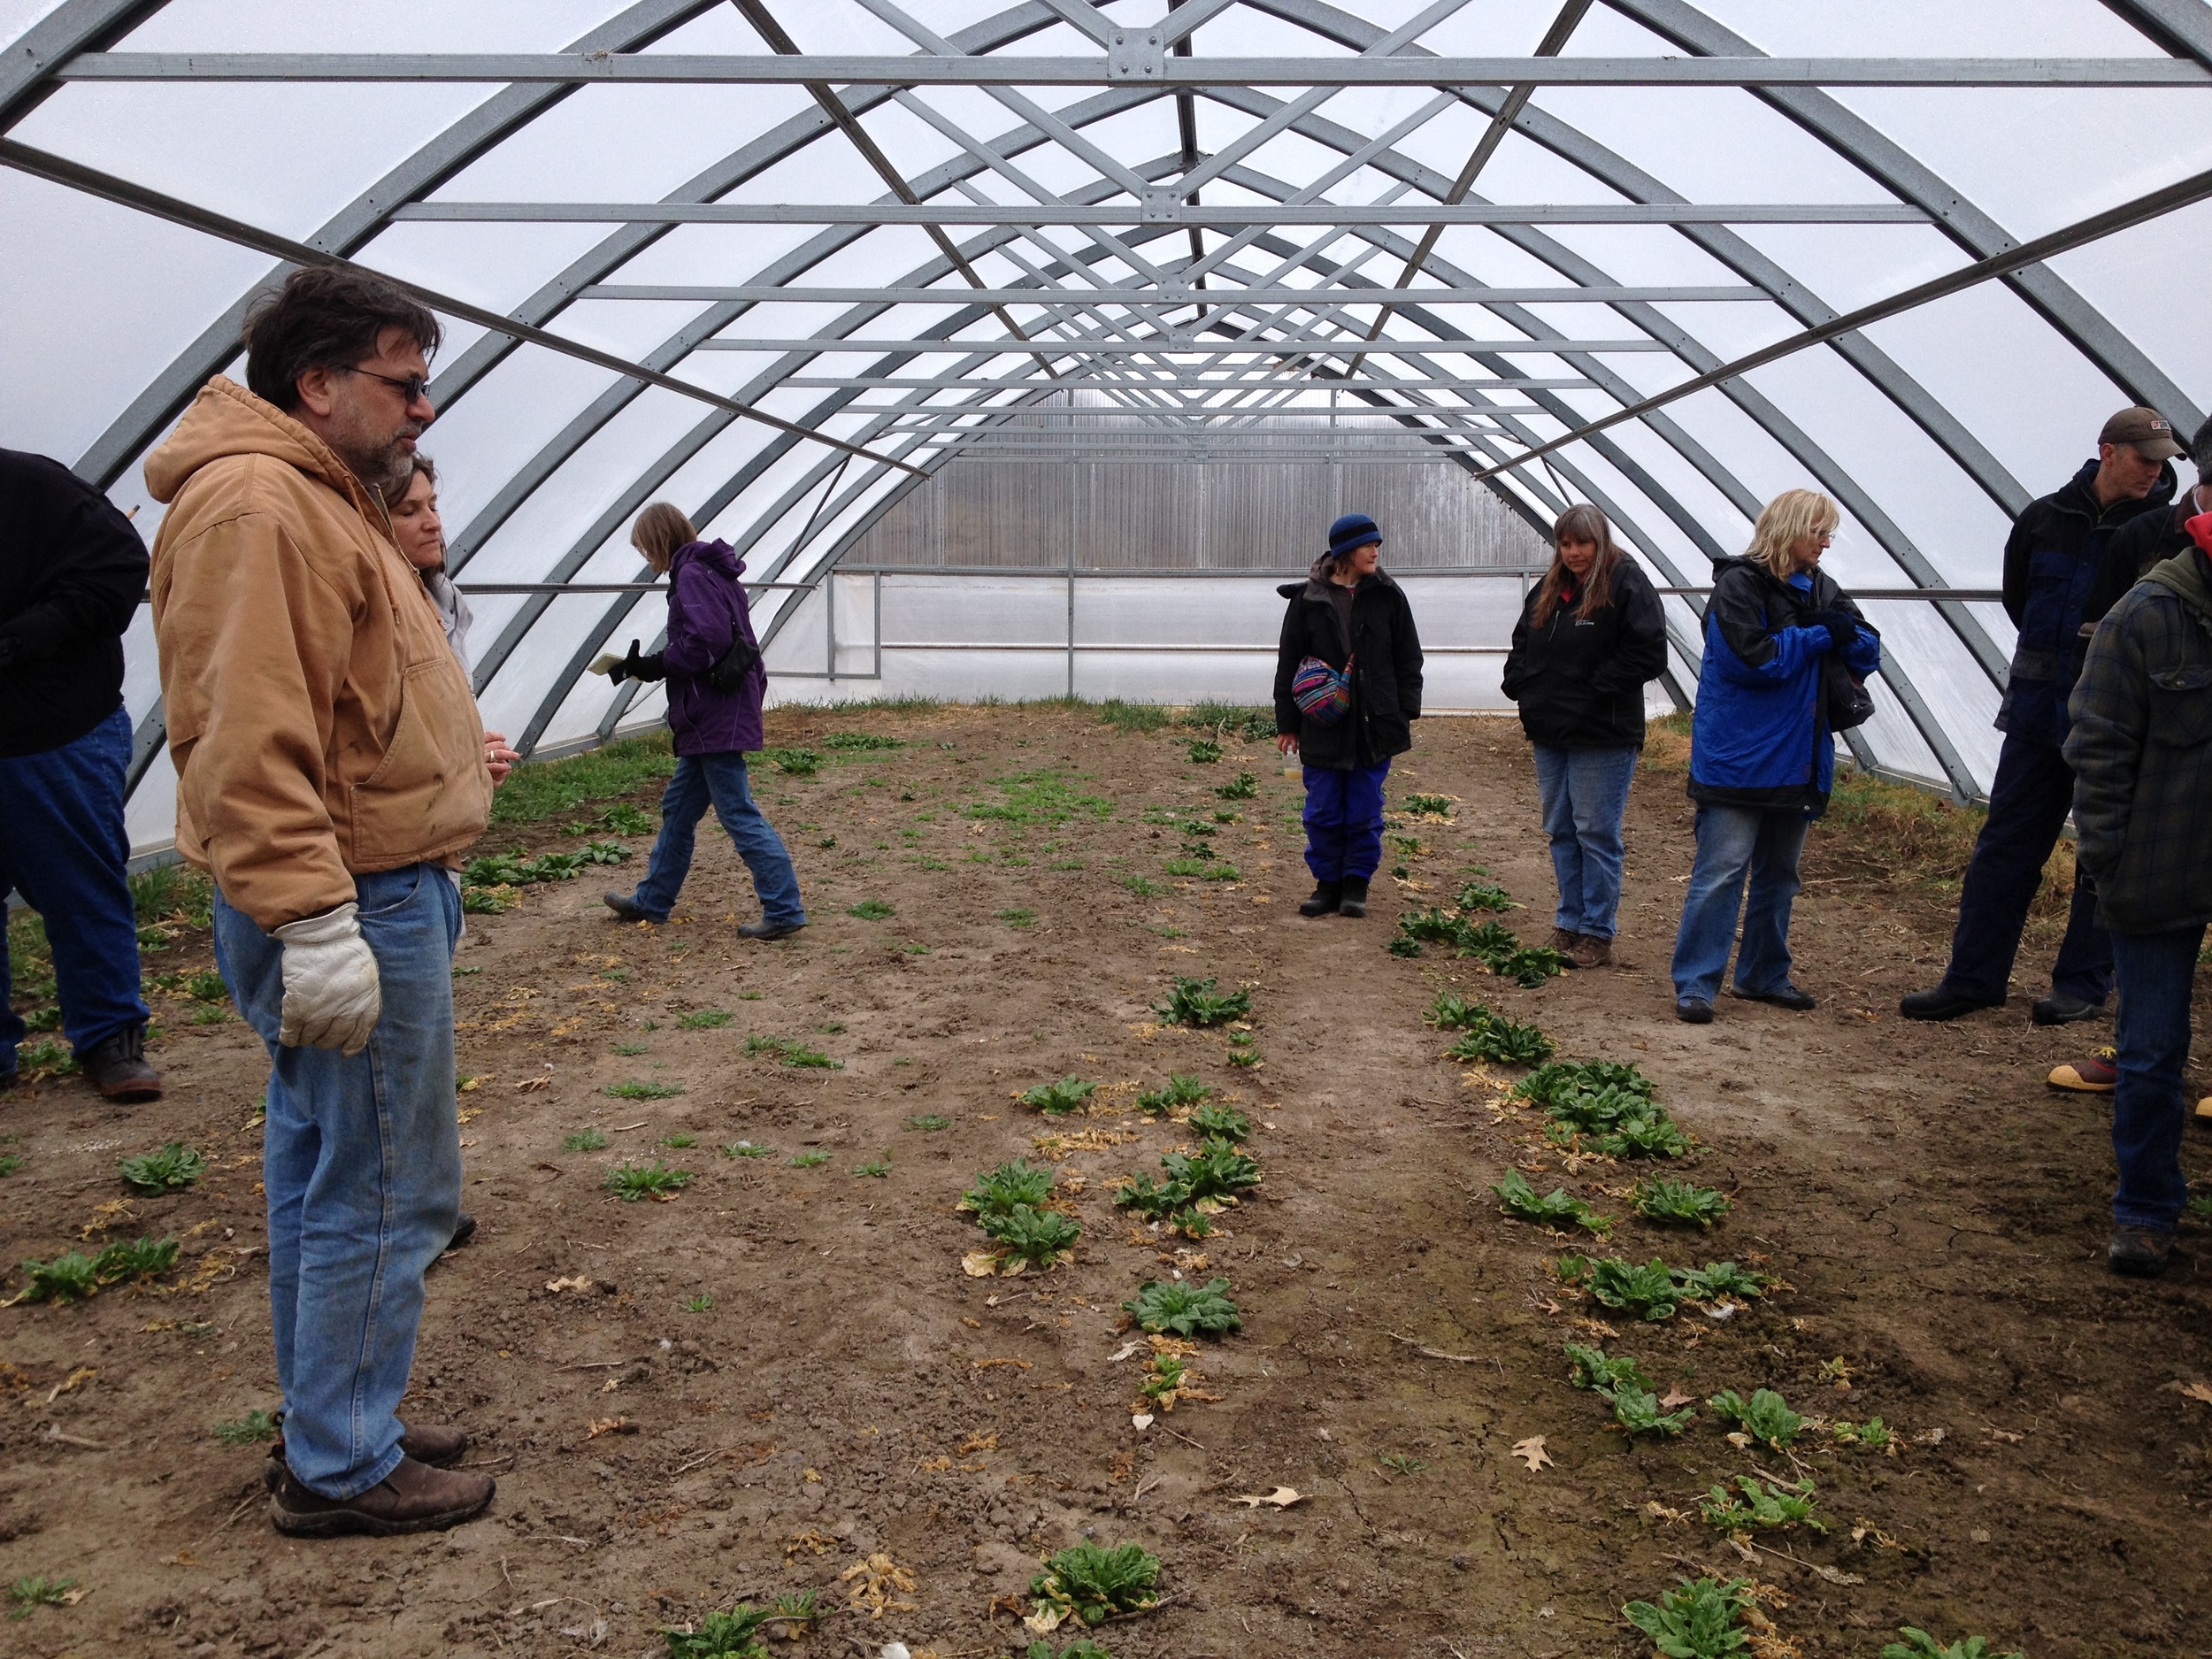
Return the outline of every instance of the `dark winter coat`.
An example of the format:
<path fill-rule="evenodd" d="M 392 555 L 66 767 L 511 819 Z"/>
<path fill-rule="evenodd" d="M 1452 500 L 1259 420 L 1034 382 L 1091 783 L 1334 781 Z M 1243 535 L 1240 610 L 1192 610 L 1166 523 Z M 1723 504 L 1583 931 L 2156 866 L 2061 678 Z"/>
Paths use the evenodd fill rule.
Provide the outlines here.
<path fill-rule="evenodd" d="M 640 679 L 667 679 L 669 719 L 678 757 L 758 751 L 764 745 L 762 709 L 768 680 L 764 662 L 757 660 L 738 691 L 718 693 L 706 679 L 707 671 L 730 650 L 736 631 L 757 647 L 746 595 L 739 580 L 745 564 L 726 543 L 717 541 L 687 543 L 672 555 L 666 638 L 663 651 L 640 661 Z"/>
<path fill-rule="evenodd" d="M 1532 621 L 1541 584 L 1531 592 L 1514 632 L 1502 677 L 1502 695 L 1517 702 L 1525 732 L 1535 744 L 1573 749 L 1642 746 L 1645 735 L 1643 686 L 1665 670 L 1667 646 L 1661 602 L 1643 571 L 1625 557 L 1615 559 L 1610 601 L 1586 621 L 1578 618 L 1574 604 L 1562 602 L 1541 628 Z"/>
<path fill-rule="evenodd" d="M 2005 547 L 2002 586 L 2003 605 L 2019 633 L 2007 686 L 1994 726 L 2024 740 L 2058 745 L 2065 737 L 2067 698 L 2082 655 L 2078 641 L 2092 589 L 2111 536 L 2128 520 L 2165 506 L 2175 495 L 2176 475 L 2169 464 L 2146 498 L 2100 506 L 2093 487 L 2100 463 L 2092 458 L 2060 490 L 2031 503 L 2020 514 Z"/>
<path fill-rule="evenodd" d="M 2189 491 L 2162 511 L 2140 513 L 2127 520 L 2110 534 L 2085 603 L 2077 650 L 2076 672 L 2093 628 L 2131 588 L 2157 565 L 2196 545 L 2183 526 L 2200 511 Z"/>
<path fill-rule="evenodd" d="M 1824 711 L 1824 659 L 1832 644 L 1826 628 L 1801 626 L 1799 618 L 1810 611 L 1839 609 L 1858 617 L 1858 609 L 1832 578 L 1816 567 L 1796 583 L 1780 580 L 1760 561 L 1738 557 L 1715 561 L 1715 581 L 1705 619 L 1705 648 L 1693 721 L 1693 749 L 1688 794 L 1700 803 L 1824 813 L 1832 784 L 1834 741 Z M 1880 665 L 1879 638 L 1862 619 L 1856 637 L 1843 658 L 1850 672 L 1863 679 Z"/>
<path fill-rule="evenodd" d="M 1412 748 L 1409 723 L 1421 716 L 1424 659 L 1409 605 L 1401 587 L 1379 570 L 1362 579 L 1353 591 L 1348 631 L 1325 583 L 1317 577 L 1278 588 L 1288 603 L 1280 638 L 1274 696 L 1279 733 L 1297 735 L 1302 761 L 1308 766 L 1340 771 L 1367 768 Z M 1305 719 L 1291 694 L 1299 663 L 1310 655 L 1340 670 L 1353 659 L 1351 710 L 1340 720 L 1328 726 Z"/>
<path fill-rule="evenodd" d="M 2095 884 L 2101 920 L 2115 933 L 2156 933 L 2212 921 L 2212 562 L 2193 545 L 2188 552 L 2160 564 L 2116 604 L 2094 634 L 2070 701 L 2071 723 L 2063 754 L 2075 773 L 2078 863 Z M 2212 520 L 2196 519 L 2212 537 Z"/>
<path fill-rule="evenodd" d="M 124 664 L 121 639 L 146 591 L 150 561 L 147 548 L 130 522 L 106 497 L 54 459 L 0 449 L 0 758 L 27 756 L 61 748 L 88 734 L 120 705 Z"/>

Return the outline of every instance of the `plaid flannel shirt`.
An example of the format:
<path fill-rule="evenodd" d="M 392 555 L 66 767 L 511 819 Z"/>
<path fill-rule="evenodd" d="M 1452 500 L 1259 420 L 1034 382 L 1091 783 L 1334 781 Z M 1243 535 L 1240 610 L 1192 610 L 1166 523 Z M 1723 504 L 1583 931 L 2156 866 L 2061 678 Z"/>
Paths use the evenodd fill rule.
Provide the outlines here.
<path fill-rule="evenodd" d="M 2194 548 L 2157 566 L 2116 604 L 2095 631 L 2070 703 L 2072 725 L 2063 752 L 2077 778 L 2075 808 L 2079 863 L 2096 885 L 2101 920 L 2116 933 L 2157 933 L 2212 921 L 2212 562 Z"/>

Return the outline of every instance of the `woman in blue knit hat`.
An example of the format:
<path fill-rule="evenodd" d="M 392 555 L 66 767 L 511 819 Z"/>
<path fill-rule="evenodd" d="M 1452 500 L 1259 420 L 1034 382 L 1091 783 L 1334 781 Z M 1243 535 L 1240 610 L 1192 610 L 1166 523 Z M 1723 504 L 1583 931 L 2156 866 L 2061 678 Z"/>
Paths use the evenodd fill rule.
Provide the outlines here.
<path fill-rule="evenodd" d="M 1306 791 L 1307 861 L 1317 885 L 1300 908 L 1301 915 L 1364 917 L 1371 879 L 1381 859 L 1385 780 L 1392 757 L 1411 749 L 1409 724 L 1421 714 L 1423 656 L 1409 605 L 1402 588 L 1379 569 L 1382 535 L 1371 517 L 1349 512 L 1331 526 L 1328 552 L 1314 563 L 1307 580 L 1278 589 L 1287 601 L 1274 688 L 1279 753 L 1302 755 Z"/>

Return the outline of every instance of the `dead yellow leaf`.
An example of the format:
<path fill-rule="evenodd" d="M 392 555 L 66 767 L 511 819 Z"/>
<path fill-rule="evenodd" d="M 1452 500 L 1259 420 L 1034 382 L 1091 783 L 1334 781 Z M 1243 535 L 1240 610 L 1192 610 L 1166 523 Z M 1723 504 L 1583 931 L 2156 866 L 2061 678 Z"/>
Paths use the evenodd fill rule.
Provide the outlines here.
<path fill-rule="evenodd" d="M 978 1250 L 964 1256 L 961 1263 L 963 1272 L 968 1277 L 981 1278 L 995 1276 L 999 1269 L 999 1257 L 989 1250 Z"/>
<path fill-rule="evenodd" d="M 458 1092 L 471 1092 L 478 1089 L 485 1083 L 496 1080 L 495 1077 L 488 1075 L 465 1077 L 457 1086 Z"/>
<path fill-rule="evenodd" d="M 849 1595 L 849 1605 L 855 1610 L 865 1610 L 872 1619 L 880 1619 L 887 1610 L 913 1611 L 915 1603 L 893 1600 L 894 1594 L 916 1592 L 918 1584 L 912 1572 L 898 1565 L 888 1554 L 877 1551 L 840 1574 L 840 1581 L 853 1585 Z"/>
<path fill-rule="evenodd" d="M 1555 1462 L 1547 1452 L 1545 1437 L 1540 1435 L 1527 1438 L 1515 1443 L 1511 1449 L 1511 1455 L 1525 1461 L 1531 1472 L 1538 1472 L 1544 1467 L 1551 1465 Z"/>
<path fill-rule="evenodd" d="M 557 1278 L 547 1283 L 545 1287 L 549 1292 L 558 1293 L 568 1290 L 586 1291 L 592 1287 L 592 1280 L 585 1276 L 578 1275 L 568 1277 Z"/>
<path fill-rule="evenodd" d="M 1676 1384 L 1660 1402 L 1661 1409 L 1670 1411 L 1692 1402 L 1694 1397 L 1684 1393 Z"/>
<path fill-rule="evenodd" d="M 623 1417 L 590 1421 L 588 1439 L 595 1439 L 609 1433 L 634 1433 L 637 1432 L 637 1426 Z"/>
<path fill-rule="evenodd" d="M 1264 1494 L 1246 1494 L 1238 1496 L 1234 1502 L 1250 1508 L 1271 1506 L 1279 1509 L 1285 1509 L 1305 1500 L 1307 1495 L 1287 1486 L 1279 1486 L 1271 1493 Z"/>
<path fill-rule="evenodd" d="M 2182 1385 L 2179 1391 L 2185 1397 L 2212 1405 L 2212 1385 L 2200 1380 L 2197 1380 Z"/>
<path fill-rule="evenodd" d="M 538 1092 L 549 1087 L 555 1079 L 549 1074 L 520 1080 L 513 1086 L 514 1092 Z"/>

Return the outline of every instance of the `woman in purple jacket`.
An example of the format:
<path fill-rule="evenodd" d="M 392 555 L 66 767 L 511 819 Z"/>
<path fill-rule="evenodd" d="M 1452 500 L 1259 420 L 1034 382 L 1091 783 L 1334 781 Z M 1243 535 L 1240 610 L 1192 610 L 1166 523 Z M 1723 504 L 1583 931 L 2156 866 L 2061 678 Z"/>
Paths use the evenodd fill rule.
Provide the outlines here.
<path fill-rule="evenodd" d="M 645 879 L 634 895 L 605 894 L 605 904 L 626 921 L 666 922 L 691 865 L 696 826 L 710 803 L 753 877 L 764 913 L 761 920 L 737 929 L 743 937 L 774 941 L 796 932 L 806 924 L 795 869 L 781 840 L 757 806 L 749 789 L 745 754 L 763 747 L 762 706 L 767 682 L 740 578 L 745 566 L 726 542 L 702 541 L 686 514 L 669 503 L 654 503 L 643 510 L 633 527 L 631 541 L 655 571 L 671 575 L 665 643 L 662 651 L 642 657 L 634 639 L 626 657 L 599 657 L 588 668 L 612 680 L 668 680 L 668 715 L 679 763 L 661 801 L 663 822 Z M 732 689 L 717 689 L 714 670 L 734 652 L 737 663 L 750 663 Z"/>

